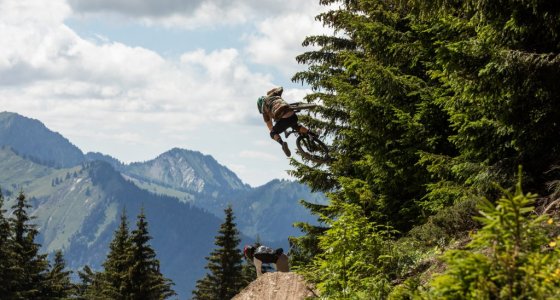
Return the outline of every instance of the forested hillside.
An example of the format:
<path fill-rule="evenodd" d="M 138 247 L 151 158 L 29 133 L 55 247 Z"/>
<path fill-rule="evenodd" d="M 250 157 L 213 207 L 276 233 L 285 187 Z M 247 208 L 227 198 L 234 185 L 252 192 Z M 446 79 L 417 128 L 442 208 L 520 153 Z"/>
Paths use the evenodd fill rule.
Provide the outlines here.
<path fill-rule="evenodd" d="M 142 163 L 124 164 L 103 153 L 89 153 L 84 156 L 80 150 L 59 134 L 51 131 L 40 122 L 15 113 L 1 112 L 0 117 L 0 137 L 11 137 L 0 141 L 0 189 L 6 197 L 7 215 L 11 214 L 18 193 L 22 191 L 27 195 L 33 224 L 37 226 L 36 242 L 41 246 L 40 253 L 52 254 L 62 249 L 69 270 L 76 272 L 86 265 L 98 272 L 106 256 L 111 237 L 118 224 L 119 212 L 126 209 L 129 220 L 138 214 L 142 206 L 152 221 L 153 246 L 160 256 L 162 270 L 175 284 L 174 289 L 181 298 L 189 294 L 196 281 L 204 272 L 204 257 L 212 246 L 212 237 L 225 208 L 231 204 L 239 218 L 239 226 L 244 243 L 258 238 L 275 247 L 288 247 L 287 236 L 299 235 L 300 231 L 291 225 L 296 221 L 313 221 L 312 215 L 298 203 L 302 198 L 314 203 L 326 203 L 323 193 L 311 193 L 308 187 L 294 181 L 274 180 L 260 187 L 252 188 L 244 183 L 231 171 L 211 157 L 196 151 L 175 148 L 160 155 L 155 159 Z M 74 151 L 78 152 L 76 165 L 62 167 Z"/>
<path fill-rule="evenodd" d="M 322 129 L 323 138 L 332 141 L 332 162 L 319 168 L 292 160 L 293 174 L 316 190 L 329 192 L 329 206 L 307 205 L 324 223 L 324 227 L 299 224 L 307 235 L 293 240 L 292 261 L 308 278 L 317 283 L 322 296 L 329 298 L 376 299 L 551 299 L 560 296 L 560 253 L 556 245 L 559 231 L 556 203 L 558 189 L 560 142 L 560 2 L 538 0 L 526 1 L 437 1 L 321 0 L 332 9 L 316 18 L 336 33 L 331 36 L 310 36 L 303 43 L 312 49 L 296 58 L 308 68 L 292 77 L 294 81 L 309 84 L 314 91 L 306 99 L 323 105 L 313 114 L 302 118 L 309 127 Z"/>

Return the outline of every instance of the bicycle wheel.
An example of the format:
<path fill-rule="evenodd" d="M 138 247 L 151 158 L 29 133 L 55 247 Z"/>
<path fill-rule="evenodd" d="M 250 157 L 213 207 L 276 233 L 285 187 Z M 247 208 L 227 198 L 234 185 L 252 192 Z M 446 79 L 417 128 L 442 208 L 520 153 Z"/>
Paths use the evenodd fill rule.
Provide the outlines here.
<path fill-rule="evenodd" d="M 325 163 L 331 160 L 330 159 L 328 153 L 328 147 L 317 137 L 313 135 L 303 134 L 296 139 L 296 145 L 299 151 L 303 157 L 317 163 Z"/>

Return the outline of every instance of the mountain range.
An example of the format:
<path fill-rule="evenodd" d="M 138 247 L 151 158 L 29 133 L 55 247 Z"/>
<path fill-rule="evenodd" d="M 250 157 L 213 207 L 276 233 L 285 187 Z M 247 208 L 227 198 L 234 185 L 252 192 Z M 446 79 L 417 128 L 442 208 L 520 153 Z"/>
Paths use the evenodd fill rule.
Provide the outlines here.
<path fill-rule="evenodd" d="M 205 258 L 215 246 L 214 239 L 223 220 L 224 210 L 228 205 L 232 205 L 243 243 L 248 243 L 258 238 L 274 246 L 287 247 L 287 236 L 300 234 L 291 224 L 299 221 L 314 222 L 315 218 L 297 202 L 302 199 L 316 203 L 325 203 L 324 195 L 311 192 L 309 188 L 296 182 L 284 180 L 274 180 L 262 186 L 254 188 L 242 182 L 235 173 L 219 163 L 212 157 L 196 151 L 174 148 L 148 161 L 125 164 L 105 153 L 84 153 L 63 136 L 50 130 L 39 121 L 9 112 L 0 112 L 0 187 L 7 199 L 7 209 L 11 206 L 17 193 L 23 190 L 30 200 L 34 221 L 40 232 L 38 240 L 47 254 L 62 248 L 69 267 L 75 271 L 86 265 L 99 269 L 108 252 L 108 245 L 119 221 L 119 215 L 125 211 L 133 229 L 136 216 L 143 207 L 146 214 L 153 245 L 161 262 L 162 272 L 176 283 L 175 288 L 181 299 L 188 298 L 195 282 L 204 275 Z"/>

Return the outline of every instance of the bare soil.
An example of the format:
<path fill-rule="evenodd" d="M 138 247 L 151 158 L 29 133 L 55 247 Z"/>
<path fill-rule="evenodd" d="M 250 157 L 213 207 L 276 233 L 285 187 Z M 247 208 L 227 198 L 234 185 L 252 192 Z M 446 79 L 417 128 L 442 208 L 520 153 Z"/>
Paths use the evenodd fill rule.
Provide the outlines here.
<path fill-rule="evenodd" d="M 291 272 L 273 272 L 269 273 L 265 273 L 254 281 L 231 300 L 303 300 L 309 297 L 317 296 L 312 287 L 306 282 L 302 276 Z"/>

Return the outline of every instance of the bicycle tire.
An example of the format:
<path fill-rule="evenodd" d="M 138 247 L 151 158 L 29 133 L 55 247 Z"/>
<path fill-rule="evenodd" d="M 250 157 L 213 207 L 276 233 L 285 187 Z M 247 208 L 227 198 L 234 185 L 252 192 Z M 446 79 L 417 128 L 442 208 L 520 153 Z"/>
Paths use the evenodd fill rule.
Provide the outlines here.
<path fill-rule="evenodd" d="M 326 163 L 330 161 L 328 153 L 328 146 L 321 141 L 320 139 L 313 135 L 303 134 L 298 136 L 296 140 L 296 145 L 299 151 L 303 157 L 311 161 L 318 163 Z"/>

